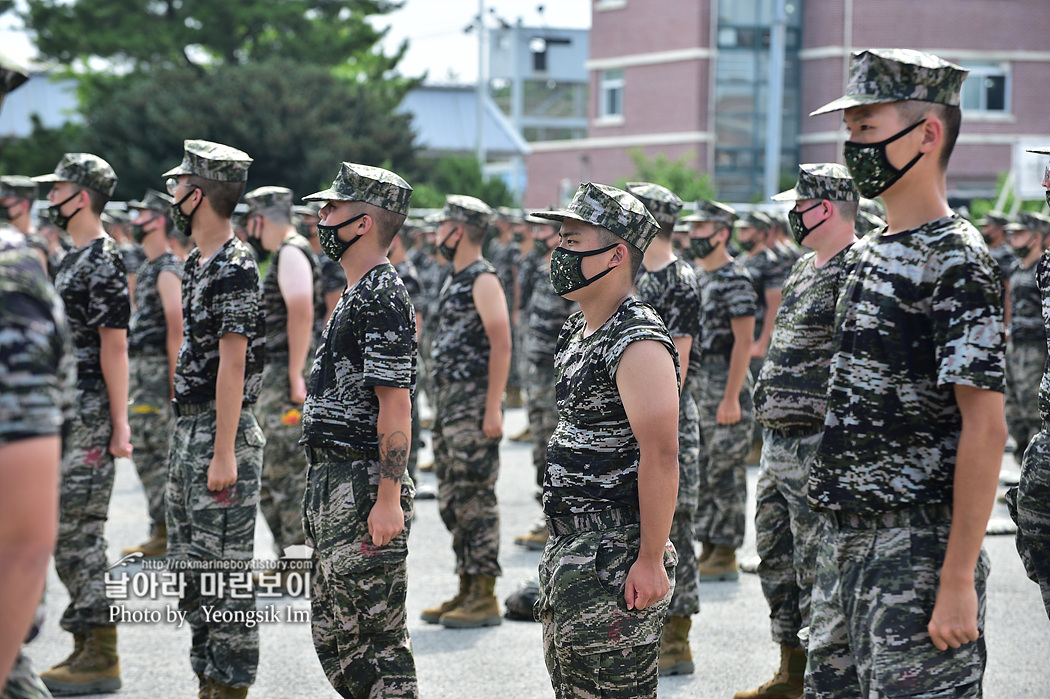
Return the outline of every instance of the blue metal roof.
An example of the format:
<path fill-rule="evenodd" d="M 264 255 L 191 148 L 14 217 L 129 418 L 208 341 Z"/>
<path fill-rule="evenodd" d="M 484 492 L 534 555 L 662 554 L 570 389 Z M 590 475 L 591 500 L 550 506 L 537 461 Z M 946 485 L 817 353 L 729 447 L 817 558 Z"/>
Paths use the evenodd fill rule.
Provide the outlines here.
<path fill-rule="evenodd" d="M 417 133 L 416 144 L 424 149 L 444 153 L 474 153 L 476 149 L 476 121 L 477 114 L 476 91 L 473 86 L 422 86 L 407 94 L 401 106 L 403 110 L 413 115 L 413 125 Z M 530 152 L 530 147 L 491 99 L 486 96 L 485 100 L 484 143 L 486 152 L 491 159 L 504 159 L 516 155 L 524 155 Z"/>

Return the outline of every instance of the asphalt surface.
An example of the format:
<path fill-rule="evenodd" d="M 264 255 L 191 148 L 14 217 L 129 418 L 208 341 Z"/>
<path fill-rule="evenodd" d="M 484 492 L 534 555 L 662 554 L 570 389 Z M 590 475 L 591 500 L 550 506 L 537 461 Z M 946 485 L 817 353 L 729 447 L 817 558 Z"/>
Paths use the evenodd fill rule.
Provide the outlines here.
<path fill-rule="evenodd" d="M 551 698 L 553 694 L 543 660 L 539 624 L 505 620 L 502 626 L 470 630 L 452 630 L 420 621 L 420 610 L 453 595 L 457 588 L 450 537 L 438 516 L 436 500 L 418 500 L 410 542 L 408 616 L 422 698 Z M 701 613 L 694 618 L 690 639 L 697 670 L 693 675 L 660 679 L 659 696 L 696 699 L 725 698 L 767 680 L 777 665 L 780 653 L 769 637 L 768 610 L 756 575 L 742 574 L 739 581 L 701 584 Z M 1050 626 L 1036 585 L 1026 578 L 1011 535 L 988 536 L 984 545 L 992 561 L 986 634 L 990 657 L 983 686 L 988 699 L 1050 698 Z M 188 664 L 189 628 L 168 620 L 168 610 L 177 608 L 176 599 L 159 596 L 132 597 L 115 603 L 126 610 L 150 613 L 161 619 L 120 624 L 119 639 L 124 697 L 149 699 L 196 696 L 197 682 Z M 262 623 L 259 675 L 248 696 L 260 699 L 335 697 L 313 652 L 308 622 L 287 619 L 291 613 L 308 618 L 309 602 L 300 596 L 258 599 L 257 609 L 275 612 L 282 621 Z M 505 573 L 496 586 L 501 603 L 520 582 L 535 576 L 540 554 L 514 546 L 512 538 L 527 531 L 539 517 L 529 445 L 504 440 L 501 450 L 502 468 L 498 486 L 501 509 L 501 562 Z M 107 530 L 110 560 L 120 559 L 120 549 L 142 541 L 147 529 L 146 501 L 131 462 L 119 461 Z M 72 638 L 57 626 L 69 596 L 52 569 L 48 580 L 48 617 L 41 635 L 26 650 L 39 671 L 64 658 L 72 648 Z M 261 517 L 256 530 L 256 559 L 271 559 L 272 539 Z M 515 435 L 525 426 L 522 409 L 507 410 L 504 432 Z M 137 564 L 126 567 L 131 583 L 138 584 L 159 578 Z M 996 504 L 992 528 L 1009 524 L 1004 505 Z M 751 523 L 741 559 L 754 558 L 754 533 Z M 1004 473 L 1017 472 L 1010 455 L 1004 456 Z M 422 474 L 419 485 L 434 487 L 433 474 Z M 753 494 L 757 468 L 750 468 L 748 481 Z"/>

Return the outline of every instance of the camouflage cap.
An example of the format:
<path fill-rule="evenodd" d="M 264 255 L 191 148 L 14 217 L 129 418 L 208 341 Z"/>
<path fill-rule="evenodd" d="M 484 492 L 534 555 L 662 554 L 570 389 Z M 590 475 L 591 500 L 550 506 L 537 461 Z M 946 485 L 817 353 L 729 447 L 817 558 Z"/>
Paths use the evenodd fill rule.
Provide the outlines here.
<path fill-rule="evenodd" d="M 772 224 L 772 222 L 766 214 L 760 211 L 749 211 L 741 215 L 734 223 L 734 228 L 754 228 L 768 231 Z"/>
<path fill-rule="evenodd" d="M 162 174 L 163 178 L 184 175 L 195 175 L 206 179 L 223 182 L 246 182 L 248 173 L 248 169 L 253 160 L 248 154 L 238 149 L 221 144 L 203 140 L 184 140 L 184 157 L 182 163 Z"/>
<path fill-rule="evenodd" d="M 546 211 L 533 213 L 536 217 L 557 221 L 568 219 L 576 220 L 605 228 L 644 252 L 655 237 L 659 227 L 657 221 L 640 200 L 628 192 L 606 185 L 594 183 L 584 183 L 579 188 L 567 209 L 559 211 Z"/>
<path fill-rule="evenodd" d="M 250 212 L 258 212 L 271 209 L 278 209 L 291 214 L 293 205 L 293 192 L 289 188 L 277 186 L 263 186 L 244 194 L 244 201 Z"/>
<path fill-rule="evenodd" d="M 1006 230 L 1027 230 L 1042 234 L 1050 233 L 1050 218 L 1040 213 L 1026 211 L 1022 211 L 1017 214 L 1015 223 L 1006 225 Z"/>
<path fill-rule="evenodd" d="M 1050 147 L 1045 148 L 1027 149 L 1026 148 L 1026 152 L 1033 153 L 1037 154 L 1050 155 Z"/>
<path fill-rule="evenodd" d="M 145 194 L 141 200 L 132 200 L 127 203 L 128 209 L 146 210 L 167 212 L 174 200 L 171 196 L 153 189 L 148 188 Z"/>
<path fill-rule="evenodd" d="M 413 189 L 402 177 L 388 170 L 371 166 L 347 162 L 343 162 L 331 188 L 303 197 L 302 201 L 360 201 L 389 211 L 408 216 L 409 204 Z"/>
<path fill-rule="evenodd" d="M 130 217 L 127 211 L 113 207 L 107 207 L 103 212 L 100 217 L 103 222 L 110 225 L 115 224 L 122 225 L 130 223 Z"/>
<path fill-rule="evenodd" d="M 996 210 L 990 210 L 980 219 L 974 224 L 980 227 L 989 224 L 1002 227 L 1007 225 L 1010 222 L 1008 216 L 1003 212 Z"/>
<path fill-rule="evenodd" d="M 777 201 L 814 200 L 847 201 L 854 202 L 859 201 L 860 195 L 848 170 L 844 165 L 833 163 L 811 163 L 809 164 L 800 164 L 798 181 L 793 189 L 775 195 L 770 199 Z"/>
<path fill-rule="evenodd" d="M 320 206 L 319 202 L 309 202 L 304 205 L 293 205 L 292 208 L 293 214 L 300 216 L 306 216 L 319 217 Z"/>
<path fill-rule="evenodd" d="M 523 213 L 521 210 L 503 206 L 495 208 L 495 218 L 507 221 L 511 223 L 524 223 L 525 221 Z"/>
<path fill-rule="evenodd" d="M 673 225 L 684 205 L 683 201 L 672 191 L 657 184 L 645 182 L 628 182 L 625 190 L 640 200 L 660 225 Z"/>
<path fill-rule="evenodd" d="M 0 103 L 3 100 L 3 96 L 17 88 L 28 80 L 28 70 L 10 57 L 4 51 L 0 51 Z"/>
<path fill-rule="evenodd" d="M 849 78 L 845 95 L 810 113 L 813 116 L 863 105 L 912 100 L 924 101 L 954 106 L 960 106 L 962 86 L 969 71 L 931 54 L 911 49 L 872 49 L 853 53 L 850 60 Z"/>
<path fill-rule="evenodd" d="M 60 182 L 72 182 L 99 192 L 111 197 L 117 183 L 117 177 L 113 169 L 108 162 L 95 155 L 87 153 L 66 153 L 57 165 L 54 173 L 33 178 L 37 183 Z"/>
<path fill-rule="evenodd" d="M 696 202 L 695 207 L 695 212 L 683 218 L 682 221 L 686 223 L 700 223 L 713 221 L 725 223 L 728 226 L 732 226 L 738 216 L 737 212 L 732 208 L 719 202 L 711 200 L 701 200 Z"/>
<path fill-rule="evenodd" d="M 484 202 L 474 197 L 463 195 L 447 195 L 445 205 L 440 214 L 439 221 L 459 221 L 485 229 L 496 212 Z"/>
<path fill-rule="evenodd" d="M 0 176 L 0 198 L 14 197 L 31 200 L 35 200 L 38 195 L 38 187 L 36 182 L 31 177 L 16 175 Z"/>

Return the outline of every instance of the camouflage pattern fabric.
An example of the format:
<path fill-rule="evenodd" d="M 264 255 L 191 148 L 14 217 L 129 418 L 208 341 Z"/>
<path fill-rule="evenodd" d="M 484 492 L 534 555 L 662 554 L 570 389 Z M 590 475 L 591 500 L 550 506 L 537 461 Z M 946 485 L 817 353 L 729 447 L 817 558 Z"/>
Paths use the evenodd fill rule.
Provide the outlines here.
<path fill-rule="evenodd" d="M 328 293 L 336 291 L 341 292 L 347 285 L 345 274 L 339 262 L 331 260 L 322 251 L 315 254 L 318 264 L 315 272 L 320 283 L 321 291 L 321 296 L 318 303 L 315 307 L 314 330 L 314 345 L 319 346 L 326 325 L 327 307 L 325 297 Z"/>
<path fill-rule="evenodd" d="M 734 342 L 731 326 L 731 319 L 758 314 L 758 296 L 750 275 L 742 265 L 734 261 L 706 274 L 703 282 L 700 286 L 701 300 L 700 326 L 702 330 L 699 340 L 702 361 L 728 362 Z"/>
<path fill-rule="evenodd" d="M 308 397 L 303 409 L 303 426 L 302 443 L 313 446 L 349 447 L 361 451 L 377 449 L 376 418 L 379 408 L 374 386 L 389 386 L 412 389 L 414 385 L 416 349 L 414 312 L 406 289 L 393 267 L 387 263 L 373 268 L 352 288 L 344 292 L 330 319 L 308 380 Z"/>
<path fill-rule="evenodd" d="M 19 652 L 11 671 L 0 689 L 0 698 L 5 699 L 51 699 L 52 695 L 34 670 L 29 659 L 23 652 Z"/>
<path fill-rule="evenodd" d="M 252 159 L 247 153 L 232 147 L 204 140 L 184 140 L 184 160 L 177 166 L 164 173 L 162 177 L 176 177 L 180 175 L 196 175 L 206 179 L 222 182 L 245 182 Z"/>
<path fill-rule="evenodd" d="M 863 105 L 911 100 L 917 100 L 955 106 L 960 106 L 962 87 L 969 71 L 928 53 L 909 49 L 871 49 L 852 53 L 850 58 L 849 77 L 844 96 L 810 113 L 811 116 Z"/>
<path fill-rule="evenodd" d="M 206 402 L 215 399 L 215 386 L 219 361 L 219 341 L 223 334 L 236 333 L 247 337 L 243 399 L 246 404 L 254 403 L 258 397 L 265 354 L 265 325 L 260 303 L 258 267 L 249 247 L 234 237 L 229 240 L 202 265 L 200 248 L 191 251 L 185 265 L 182 297 L 183 301 L 184 339 L 179 354 L 174 384 L 176 401 L 188 403 Z"/>
<path fill-rule="evenodd" d="M 1002 279 L 1009 280 L 1014 271 L 1019 265 L 1019 259 L 1009 244 L 1005 242 L 993 248 L 990 248 L 990 252 L 995 260 L 999 265 Z"/>
<path fill-rule="evenodd" d="M 129 396 L 129 423 L 134 441 L 133 461 L 145 492 L 150 520 L 153 525 L 165 523 L 165 494 L 168 475 L 168 457 L 174 421 L 169 395 L 169 366 L 167 357 L 162 355 L 130 357 Z"/>
<path fill-rule="evenodd" d="M 757 339 L 763 331 L 767 306 L 765 296 L 766 292 L 780 290 L 791 268 L 791 263 L 787 263 L 777 255 L 775 251 L 769 248 L 765 248 L 753 255 L 745 254 L 739 259 L 746 270 L 750 274 L 757 298 L 755 317 L 754 337 Z"/>
<path fill-rule="evenodd" d="M 418 308 L 423 302 L 423 292 L 418 273 L 411 259 L 406 257 L 403 261 L 395 266 L 395 270 L 405 286 L 414 310 Z M 408 467 L 410 476 L 415 479 L 417 475 L 418 450 L 420 445 L 420 419 L 418 407 L 418 386 L 412 397 L 411 419 L 412 429 L 408 457 Z M 419 362 L 419 353 L 417 348 L 417 366 Z M 416 333 L 418 338 L 421 333 Z M 417 327 L 421 324 L 417 322 Z M 417 381 L 419 377 L 417 372 Z"/>
<path fill-rule="evenodd" d="M 128 327 L 130 312 L 127 278 L 123 261 L 112 238 L 104 236 L 69 252 L 64 258 L 55 281 L 55 286 L 64 303 L 72 334 L 77 358 L 77 377 L 79 385 L 100 385 L 103 380 L 100 357 L 101 343 L 98 329 L 102 327 L 119 329 Z M 108 445 L 108 434 L 104 443 Z"/>
<path fill-rule="evenodd" d="M 1017 526 L 1015 537 L 1016 548 L 1029 578 L 1039 585 L 1042 598 L 1048 617 L 1050 617 L 1050 433 L 1044 428 L 1033 437 L 1024 455 L 1019 485 L 1008 490 L 1006 494 L 1007 504 L 1011 517 Z"/>
<path fill-rule="evenodd" d="M 578 308 L 576 302 L 566 299 L 555 292 L 549 276 L 549 266 L 542 257 L 533 265 L 529 265 L 535 270 L 532 274 L 531 292 L 528 297 L 527 318 L 528 335 L 524 353 L 530 364 L 547 363 L 553 368 L 553 359 L 561 330 L 569 316 Z"/>
<path fill-rule="evenodd" d="M 852 246 L 845 259 L 846 274 L 836 308 L 834 347 L 829 383 L 828 412 L 819 457 L 811 469 L 809 497 L 811 507 L 871 514 L 923 503 L 950 502 L 961 419 L 952 384 L 961 383 L 996 392 L 1004 391 L 1005 376 L 1002 286 L 998 268 L 974 226 L 953 214 L 898 235 L 871 234 Z M 908 454 L 909 469 L 900 470 L 901 454 Z"/>
<path fill-rule="evenodd" d="M 812 163 L 799 165 L 798 181 L 793 189 L 774 195 L 771 199 L 776 201 L 817 200 L 844 201 L 859 201 L 860 195 L 846 166 L 835 163 Z"/>
<path fill-rule="evenodd" d="M 900 511 L 874 516 L 843 515 L 845 523 L 840 526 L 831 512 L 823 515 L 825 529 L 818 545 L 804 694 L 808 698 L 836 698 L 918 696 L 974 699 L 982 696 L 981 681 L 987 657 L 985 639 L 986 579 L 990 569 L 987 554 L 982 550 L 975 569 L 974 581 L 978 599 L 977 621 L 980 638 L 948 653 L 939 651 L 930 640 L 927 625 L 932 613 L 950 527 L 950 513 L 944 505 L 917 505 Z"/>
<path fill-rule="evenodd" d="M 490 350 L 489 340 L 473 300 L 473 289 L 478 277 L 483 274 L 495 274 L 495 268 L 488 260 L 481 259 L 445 278 L 437 303 L 437 324 L 432 340 L 433 380 L 446 382 L 484 378 L 487 382 Z"/>
<path fill-rule="evenodd" d="M 282 553 L 286 547 L 304 543 L 305 537 L 302 526 L 302 504 L 306 481 L 307 463 L 305 452 L 299 442 L 302 436 L 302 406 L 291 402 L 289 398 L 290 387 L 286 362 L 268 363 L 263 372 L 259 397 L 254 410 L 266 439 L 260 488 L 260 509 L 274 537 L 275 550 Z"/>
<path fill-rule="evenodd" d="M 547 447 L 559 420 L 556 397 L 556 373 L 554 368 L 553 355 L 545 361 L 529 361 L 527 379 L 529 388 L 527 409 L 529 429 L 532 433 L 532 461 L 535 469 L 537 486 L 542 487 L 547 467 Z"/>
<path fill-rule="evenodd" d="M 712 363 L 706 360 L 697 369 L 696 400 L 700 431 L 699 468 L 699 497 L 694 527 L 697 541 L 738 548 L 743 544 L 746 523 L 746 458 L 751 445 L 754 422 L 752 402 L 752 384 L 750 373 L 742 386 L 739 396 L 742 419 L 733 425 L 719 425 L 716 419 L 718 405 L 723 399 L 729 368 L 728 363 Z"/>
<path fill-rule="evenodd" d="M 816 253 L 808 253 L 794 268 L 784 285 L 783 296 L 764 364 L 755 385 L 754 396 L 755 418 L 761 426 L 789 433 L 811 433 L 821 431 L 826 413 L 828 376 L 833 346 L 835 304 L 842 281 L 846 248 L 818 268 L 814 265 Z"/>
<path fill-rule="evenodd" d="M 435 376 L 433 394 L 435 415 L 432 435 L 439 515 L 451 534 L 457 574 L 499 577 L 502 572 L 499 562 L 499 510 L 495 488 L 500 466 L 499 439 L 487 437 L 482 430 L 487 392 L 487 376 L 479 378 L 450 381 Z"/>
<path fill-rule="evenodd" d="M 243 199 L 248 208 L 248 214 L 275 209 L 291 214 L 293 205 L 293 192 L 289 188 L 277 186 L 264 186 L 245 193 Z"/>
<path fill-rule="evenodd" d="M 0 175 L 0 199 L 11 197 L 27 200 L 34 203 L 38 196 L 38 184 L 30 177 L 19 175 Z"/>
<path fill-rule="evenodd" d="M 458 221 L 484 229 L 488 226 L 495 212 L 484 202 L 474 197 L 463 195 L 447 195 L 444 208 L 439 215 L 438 221 Z"/>
<path fill-rule="evenodd" d="M 639 200 L 629 193 L 607 185 L 592 183 L 583 183 L 579 188 L 567 209 L 559 211 L 544 211 L 534 213 L 536 217 L 560 222 L 567 218 L 606 228 L 644 253 L 660 228 L 654 217 Z"/>
<path fill-rule="evenodd" d="M 497 239 L 493 244 L 493 251 L 490 258 L 503 287 L 506 291 L 508 310 L 510 310 L 514 300 L 514 293 L 513 295 L 515 270 L 519 269 L 522 259 L 520 248 L 516 243 L 510 242 L 505 245 L 499 244 Z"/>
<path fill-rule="evenodd" d="M 147 188 L 146 192 L 141 200 L 133 200 L 126 203 L 129 210 L 148 210 L 163 214 L 167 214 L 174 200 L 171 196 L 153 189 Z"/>
<path fill-rule="evenodd" d="M 702 200 L 695 203 L 693 213 L 682 218 L 681 222 L 686 223 L 716 221 L 724 223 L 731 227 L 737 218 L 737 212 L 732 208 L 719 202 L 706 200 Z"/>
<path fill-rule="evenodd" d="M 347 162 L 343 162 L 332 186 L 328 189 L 303 197 L 303 201 L 360 201 L 396 213 L 408 216 L 412 187 L 397 174 L 382 168 Z"/>
<path fill-rule="evenodd" d="M 293 247 L 301 251 L 310 265 L 313 287 L 313 305 L 315 310 L 323 298 L 322 284 L 317 271 L 317 259 L 308 241 L 300 235 L 296 234 L 285 239 L 271 257 L 262 284 L 262 306 L 265 318 L 266 338 L 265 342 L 267 366 L 275 363 L 282 364 L 287 369 L 289 347 L 288 342 L 288 313 L 286 304 L 279 286 L 279 279 L 280 258 L 286 247 Z"/>
<path fill-rule="evenodd" d="M 646 182 L 626 182 L 626 191 L 640 200 L 661 226 L 672 225 L 676 222 L 679 213 L 684 206 L 684 202 L 672 191 L 660 185 Z"/>
<path fill-rule="evenodd" d="M 1040 420 L 1038 407 L 1040 387 L 1048 358 L 1046 341 L 1021 341 L 1011 340 L 1006 347 L 1006 415 L 1009 431 L 1017 445 L 1014 454 L 1019 462 L 1030 441 L 1040 429 Z"/>
<path fill-rule="evenodd" d="M 758 571 L 764 595 L 770 607 L 771 633 L 774 642 L 799 648 L 798 632 L 810 624 L 810 602 L 816 558 L 816 547 L 822 536 L 822 521 L 819 515 L 809 508 L 806 495 L 810 464 L 815 457 L 822 433 L 817 431 L 807 436 L 788 436 L 768 428 L 763 431 L 762 455 L 756 490 L 756 546 L 760 560 Z"/>
<path fill-rule="evenodd" d="M 60 622 L 62 628 L 71 633 L 85 633 L 94 627 L 113 625 L 109 620 L 109 601 L 105 595 L 104 577 L 108 564 L 104 531 L 115 474 L 114 458 L 108 452 L 111 429 L 108 394 L 103 386 L 96 389 L 77 391 L 75 415 L 64 441 L 64 455 L 61 472 L 59 529 L 54 554 L 56 572 L 69 593 L 70 600 Z"/>
<path fill-rule="evenodd" d="M 659 645 L 663 619 L 674 591 L 677 556 L 669 542 L 665 547 L 663 563 L 672 587 L 661 600 L 643 610 L 628 610 L 624 598 L 625 581 L 630 568 L 637 559 L 640 546 L 640 525 L 630 524 L 605 529 L 552 536 L 543 553 L 539 567 L 541 595 L 537 610 L 543 629 L 543 646 L 546 663 L 556 698 L 656 697 L 657 689 Z"/>
<path fill-rule="evenodd" d="M 698 365 L 701 357 L 700 344 L 700 294 L 695 272 L 689 264 L 680 259 L 655 272 L 644 270 L 637 281 L 635 295 L 640 300 L 653 306 L 664 322 L 671 337 L 689 337 L 693 339 L 688 362 L 690 367 Z"/>
<path fill-rule="evenodd" d="M 1018 262 L 1009 278 L 1011 311 L 1010 330 L 1010 339 L 1015 342 L 1032 342 L 1046 345 L 1047 337 L 1041 314 L 1041 300 L 1037 277 L 1037 263 L 1025 268 Z"/>
<path fill-rule="evenodd" d="M 116 186 L 118 178 L 111 165 L 106 161 L 98 156 L 87 153 L 65 153 L 52 174 L 39 176 L 32 178 L 37 183 L 71 182 L 96 191 L 107 196 L 112 196 Z"/>
<path fill-rule="evenodd" d="M 311 605 L 313 642 L 320 662 L 332 686 L 342 697 L 417 697 L 415 666 L 406 624 L 407 544 L 413 513 L 412 507 L 414 488 L 406 473 L 401 484 L 401 506 L 405 516 L 405 528 L 396 538 L 382 547 L 373 546 L 366 521 L 376 500 L 380 478 L 378 459 L 363 452 L 352 454 L 349 449 L 321 449 L 311 463 L 303 514 L 308 544 L 315 548 Z"/>
<path fill-rule="evenodd" d="M 118 245 L 118 249 L 123 260 L 128 275 L 136 275 L 138 270 L 147 260 L 145 255 L 139 246 L 131 242 L 126 242 Z"/>
<path fill-rule="evenodd" d="M 166 513 L 168 537 L 167 559 L 169 563 L 197 565 L 208 562 L 249 562 L 254 556 L 254 534 L 265 437 L 250 408 L 245 406 L 240 415 L 235 442 L 235 454 L 238 470 L 236 483 L 220 491 L 210 491 L 207 487 L 207 471 L 214 452 L 216 414 L 214 410 L 179 417 L 175 423 L 169 456 L 170 469 L 166 497 Z M 225 686 L 246 687 L 254 683 L 259 655 L 259 628 L 235 622 L 225 623 L 205 617 L 201 606 L 214 607 L 214 615 L 243 614 L 256 608 L 255 589 L 239 597 L 221 593 L 214 596 L 202 594 L 200 570 L 183 572 L 186 588 L 178 607 L 185 612 L 192 631 L 190 657 L 193 671 Z M 225 576 L 250 575 L 249 571 L 224 571 Z"/>
<path fill-rule="evenodd" d="M 167 334 L 167 325 L 162 304 L 157 288 L 157 281 L 161 273 L 170 272 L 181 280 L 183 276 L 183 262 L 170 252 L 165 252 L 152 261 L 147 261 L 137 268 L 135 291 L 135 308 L 128 327 L 128 345 L 129 355 L 164 356 L 167 352 L 166 340 Z"/>

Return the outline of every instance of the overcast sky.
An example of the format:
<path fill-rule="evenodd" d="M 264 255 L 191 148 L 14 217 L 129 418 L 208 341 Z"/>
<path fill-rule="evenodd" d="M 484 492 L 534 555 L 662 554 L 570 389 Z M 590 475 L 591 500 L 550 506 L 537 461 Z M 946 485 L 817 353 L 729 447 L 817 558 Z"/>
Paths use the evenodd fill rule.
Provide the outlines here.
<path fill-rule="evenodd" d="M 475 82 L 477 74 L 477 36 L 475 32 L 465 33 L 465 28 L 473 22 L 479 10 L 479 0 L 407 0 L 400 11 L 374 19 L 377 26 L 390 26 L 391 30 L 383 44 L 385 52 L 392 52 L 401 41 L 407 38 L 411 45 L 400 66 L 403 75 L 418 76 L 427 70 L 429 82 Z M 484 0 L 489 27 L 495 26 L 497 16 L 512 24 L 520 17 L 525 25 L 576 28 L 590 27 L 591 0 L 549 0 L 543 3 L 532 0 Z M 12 18 L 6 16 L 0 23 L 0 44 L 15 57 L 23 60 L 33 57 L 35 52 L 29 39 Z M 545 9 L 542 13 L 537 10 L 541 6 Z"/>

